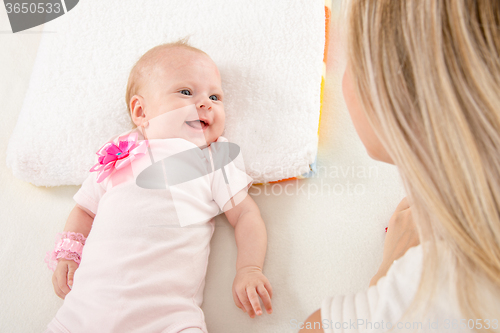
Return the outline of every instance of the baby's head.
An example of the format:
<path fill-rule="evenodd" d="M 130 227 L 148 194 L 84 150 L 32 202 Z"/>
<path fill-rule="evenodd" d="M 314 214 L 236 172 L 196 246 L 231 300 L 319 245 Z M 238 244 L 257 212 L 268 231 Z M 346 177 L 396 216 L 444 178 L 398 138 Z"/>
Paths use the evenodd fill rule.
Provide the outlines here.
<path fill-rule="evenodd" d="M 147 134 L 149 125 L 161 126 L 161 138 L 183 138 L 201 146 L 200 137 L 207 145 L 217 140 L 224 130 L 225 117 L 220 75 L 217 67 L 213 61 L 207 54 L 200 50 L 190 46 L 183 41 L 173 43 L 163 44 L 155 47 L 146 52 L 137 62 L 131 70 L 127 86 L 126 102 L 133 122 L 137 127 L 145 127 Z"/>

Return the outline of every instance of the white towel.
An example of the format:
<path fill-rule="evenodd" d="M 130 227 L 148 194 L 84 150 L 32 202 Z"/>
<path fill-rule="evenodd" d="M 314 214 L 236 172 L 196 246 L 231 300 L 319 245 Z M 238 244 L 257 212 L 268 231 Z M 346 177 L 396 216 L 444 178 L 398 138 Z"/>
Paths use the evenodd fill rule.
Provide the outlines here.
<path fill-rule="evenodd" d="M 15 176 L 39 186 L 77 185 L 82 183 L 94 161 L 95 153 L 106 140 L 132 127 L 124 98 L 129 70 L 145 51 L 156 45 L 190 36 L 189 43 L 207 52 L 219 66 L 225 91 L 226 127 L 224 136 L 241 146 L 247 172 L 257 182 L 267 182 L 300 175 L 308 171 L 316 156 L 320 101 L 320 89 L 325 32 L 324 0 L 304 1 L 275 0 L 271 2 L 263 0 L 254 1 L 224 0 L 197 1 L 157 0 L 140 1 L 109 0 L 105 1 L 80 1 L 76 7 L 62 16 L 45 24 L 44 30 L 29 86 L 22 109 L 7 150 L 7 164 L 12 170 Z"/>

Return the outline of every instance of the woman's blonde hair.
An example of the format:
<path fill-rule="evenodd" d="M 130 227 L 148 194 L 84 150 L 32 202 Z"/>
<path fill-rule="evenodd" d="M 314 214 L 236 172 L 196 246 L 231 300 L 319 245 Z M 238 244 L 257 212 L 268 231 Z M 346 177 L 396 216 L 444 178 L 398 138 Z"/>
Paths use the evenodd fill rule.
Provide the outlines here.
<path fill-rule="evenodd" d="M 356 92 L 370 123 L 401 173 L 412 209 L 412 213 L 424 249 L 424 261 L 421 282 L 409 312 L 428 311 L 437 290 L 445 285 L 436 282 L 446 274 L 445 282 L 455 288 L 449 295 L 455 294 L 463 319 L 500 319 L 500 308 L 492 303 L 500 299 L 500 0 L 351 0 L 348 10 L 348 58 Z"/>

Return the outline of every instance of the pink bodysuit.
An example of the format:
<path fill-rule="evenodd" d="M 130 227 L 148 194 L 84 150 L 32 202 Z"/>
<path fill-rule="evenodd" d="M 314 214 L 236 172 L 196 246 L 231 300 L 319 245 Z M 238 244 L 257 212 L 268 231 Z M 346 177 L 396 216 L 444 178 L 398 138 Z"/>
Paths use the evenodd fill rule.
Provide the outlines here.
<path fill-rule="evenodd" d="M 91 231 L 84 247 L 81 263 L 75 274 L 72 290 L 68 293 L 61 308 L 49 325 L 49 331 L 78 333 L 101 332 L 149 332 L 175 333 L 190 327 L 196 327 L 207 333 L 203 312 L 201 308 L 209 251 L 210 240 L 214 230 L 213 217 L 219 214 L 232 195 L 242 190 L 247 191 L 252 180 L 234 160 L 224 168 L 226 177 L 218 170 L 210 169 L 210 157 L 202 161 L 211 173 L 166 189 L 141 188 L 136 183 L 136 176 L 153 163 L 186 150 L 196 148 L 194 144 L 183 139 L 149 139 L 149 152 L 132 162 L 129 167 L 119 170 L 100 183 L 96 183 L 96 172 L 90 174 L 74 197 L 76 203 L 96 214 Z M 227 142 L 226 138 L 220 137 L 217 142 Z"/>

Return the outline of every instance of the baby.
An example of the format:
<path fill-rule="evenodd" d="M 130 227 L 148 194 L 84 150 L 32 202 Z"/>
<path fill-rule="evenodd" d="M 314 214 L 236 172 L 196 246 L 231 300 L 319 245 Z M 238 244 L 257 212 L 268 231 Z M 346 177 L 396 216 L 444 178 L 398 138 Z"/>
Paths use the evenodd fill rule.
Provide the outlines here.
<path fill-rule="evenodd" d="M 56 294 L 65 300 L 46 332 L 184 332 L 208 332 L 201 307 L 211 238 L 214 230 L 214 216 L 223 211 L 234 229 L 238 251 L 232 294 L 235 304 L 253 318 L 262 314 L 259 296 L 268 314 L 272 312 L 271 301 L 272 287 L 262 272 L 267 242 L 265 226 L 257 206 L 247 193 L 252 180 L 242 170 L 238 147 L 221 136 L 224 129 L 225 117 L 220 75 L 216 65 L 207 54 L 180 41 L 155 47 L 141 57 L 130 73 L 126 98 L 132 120 L 137 127 L 106 143 L 98 152 L 98 161 L 74 197 L 76 204 L 51 255 L 55 269 L 52 280 Z"/>

